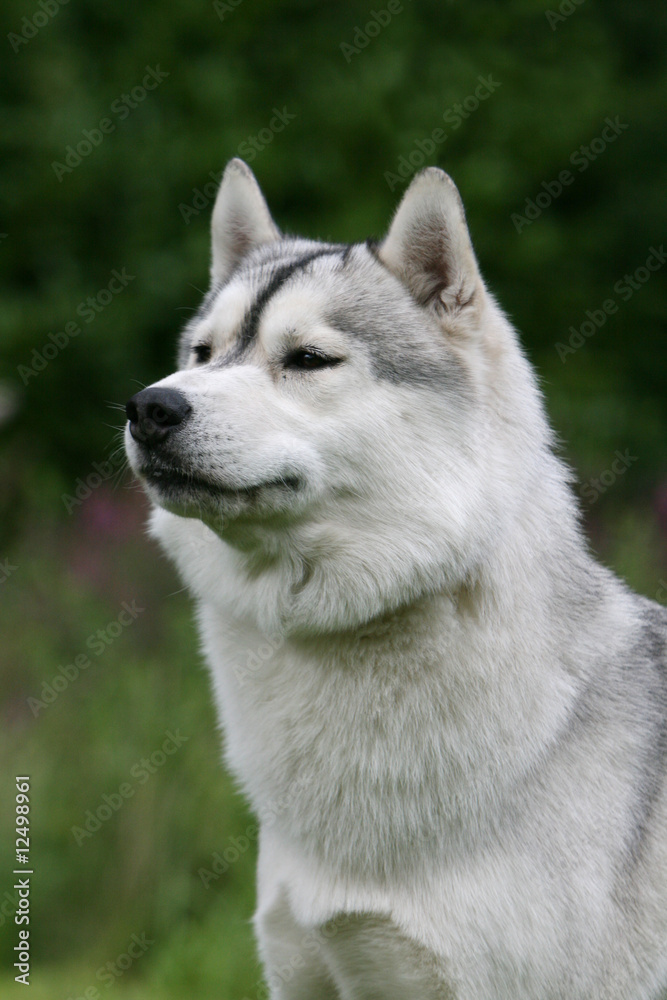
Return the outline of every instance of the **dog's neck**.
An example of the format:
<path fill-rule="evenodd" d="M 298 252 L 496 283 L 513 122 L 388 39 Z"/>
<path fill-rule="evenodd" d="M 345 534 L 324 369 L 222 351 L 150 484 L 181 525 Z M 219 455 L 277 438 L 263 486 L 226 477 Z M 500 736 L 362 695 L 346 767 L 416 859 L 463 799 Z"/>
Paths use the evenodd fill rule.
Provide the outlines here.
<path fill-rule="evenodd" d="M 251 574 L 245 557 L 202 528 L 199 541 L 178 564 L 199 598 L 203 638 L 230 747 L 229 761 L 261 816 L 280 800 L 274 828 L 352 869 L 360 857 L 372 857 L 376 871 L 391 864 L 393 848 L 434 829 L 433 847 L 441 851 L 456 843 L 472 843 L 482 815 L 495 822 L 529 774 L 571 724 L 591 670 L 599 668 L 600 649 L 613 656 L 611 635 L 624 642 L 623 618 L 630 615 L 624 589 L 601 578 L 608 574 L 589 557 L 574 519 L 563 521 L 538 497 L 465 581 L 418 594 L 412 599 L 345 628 L 281 630 L 279 589 L 289 577 L 278 563 L 267 574 Z M 332 812 L 331 803 L 354 774 L 363 786 L 362 796 L 382 818 L 384 832 L 377 830 L 371 815 L 347 817 L 344 804 Z M 383 789 L 401 786 L 401 814 L 395 813 Z M 422 798 L 421 783 L 427 772 L 438 785 L 427 800 Z M 160 534 L 168 546 L 168 532 L 182 530 L 181 518 L 161 525 Z M 381 775 L 369 764 L 382 743 Z M 336 760 L 336 766 L 323 769 L 322 760 Z M 356 841 L 342 842 L 354 829 Z"/>

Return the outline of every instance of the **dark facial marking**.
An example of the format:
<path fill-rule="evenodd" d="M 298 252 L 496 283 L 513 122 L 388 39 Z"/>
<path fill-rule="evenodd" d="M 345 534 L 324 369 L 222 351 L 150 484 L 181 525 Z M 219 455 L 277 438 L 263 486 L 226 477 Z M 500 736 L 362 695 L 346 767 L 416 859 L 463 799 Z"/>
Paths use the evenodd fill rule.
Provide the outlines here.
<path fill-rule="evenodd" d="M 312 371 L 328 367 L 334 367 L 340 364 L 342 359 L 338 357 L 333 357 L 313 348 L 314 349 L 306 348 L 297 349 L 292 351 L 283 359 L 283 368 L 299 371 Z"/>
<path fill-rule="evenodd" d="M 199 343 L 192 348 L 198 364 L 205 364 L 210 360 L 212 348 L 210 344 L 204 343 Z"/>
<path fill-rule="evenodd" d="M 243 322 L 236 351 L 240 354 L 247 349 L 256 337 L 262 313 L 271 297 L 298 271 L 304 268 L 314 260 L 323 256 L 340 255 L 340 248 L 333 249 L 329 247 L 312 251 L 298 259 L 282 266 L 277 269 L 268 283 L 254 301 Z"/>
<path fill-rule="evenodd" d="M 342 255 L 341 264 L 344 268 L 348 261 L 349 257 L 351 253 L 354 248 L 355 244 L 348 244 L 345 249 Z"/>

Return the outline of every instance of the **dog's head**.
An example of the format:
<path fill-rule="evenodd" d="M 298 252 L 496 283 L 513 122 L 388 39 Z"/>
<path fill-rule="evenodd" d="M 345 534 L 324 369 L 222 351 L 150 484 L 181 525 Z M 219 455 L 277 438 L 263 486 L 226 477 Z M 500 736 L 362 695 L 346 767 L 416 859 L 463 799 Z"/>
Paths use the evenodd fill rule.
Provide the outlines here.
<path fill-rule="evenodd" d="M 446 173 L 431 167 L 412 182 L 383 241 L 344 245 L 283 236 L 275 225 L 252 172 L 238 159 L 226 168 L 212 216 L 212 287 L 181 338 L 178 371 L 135 395 L 127 405 L 126 447 L 131 464 L 160 513 L 155 527 L 188 576 L 182 547 L 205 533 L 212 554 L 231 546 L 252 580 L 274 576 L 283 620 L 290 602 L 312 606 L 306 617 L 329 625 L 363 620 L 428 590 L 461 584 L 490 540 L 506 507 L 504 472 L 497 458 L 499 436 L 522 435 L 531 413 L 503 413 L 503 397 L 512 379 L 527 391 L 526 406 L 531 410 L 531 382 L 511 331 L 480 278 L 458 191 Z"/>

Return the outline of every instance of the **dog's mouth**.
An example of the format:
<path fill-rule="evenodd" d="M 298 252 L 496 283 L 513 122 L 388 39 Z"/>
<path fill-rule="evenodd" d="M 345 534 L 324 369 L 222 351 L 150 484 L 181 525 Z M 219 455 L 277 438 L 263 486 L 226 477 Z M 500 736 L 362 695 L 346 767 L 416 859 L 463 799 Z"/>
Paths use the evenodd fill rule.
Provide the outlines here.
<path fill-rule="evenodd" d="M 199 473 L 161 464 L 152 463 L 138 470 L 139 475 L 166 500 L 180 502 L 191 500 L 200 502 L 205 498 L 214 501 L 234 500 L 249 501 L 256 499 L 266 491 L 279 491 L 289 494 L 296 493 L 302 485 L 298 477 L 288 474 L 245 485 L 234 485 L 217 482 Z"/>

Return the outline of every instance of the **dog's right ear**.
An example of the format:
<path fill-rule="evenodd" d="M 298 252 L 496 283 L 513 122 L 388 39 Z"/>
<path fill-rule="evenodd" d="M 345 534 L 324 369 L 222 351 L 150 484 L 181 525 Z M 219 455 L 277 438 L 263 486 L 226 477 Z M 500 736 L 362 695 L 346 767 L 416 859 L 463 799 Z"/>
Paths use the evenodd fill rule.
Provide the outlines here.
<path fill-rule="evenodd" d="M 212 252 L 211 277 L 214 282 L 225 281 L 242 258 L 257 246 L 278 240 L 280 233 L 271 216 L 267 205 L 253 172 L 241 159 L 234 158 L 227 165 L 218 192 L 213 211 L 211 228 L 212 234 Z"/>
<path fill-rule="evenodd" d="M 379 249 L 379 258 L 405 285 L 420 304 L 443 310 L 453 318 L 461 314 L 471 315 L 483 297 L 483 285 L 467 226 L 462 202 L 455 184 L 445 172 L 438 168 L 431 167 L 423 170 L 414 178 L 397 209 L 386 238 Z"/>

